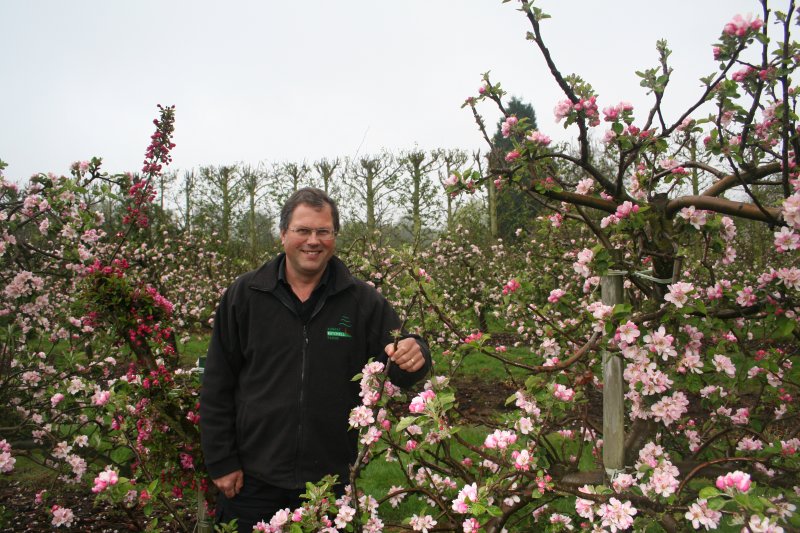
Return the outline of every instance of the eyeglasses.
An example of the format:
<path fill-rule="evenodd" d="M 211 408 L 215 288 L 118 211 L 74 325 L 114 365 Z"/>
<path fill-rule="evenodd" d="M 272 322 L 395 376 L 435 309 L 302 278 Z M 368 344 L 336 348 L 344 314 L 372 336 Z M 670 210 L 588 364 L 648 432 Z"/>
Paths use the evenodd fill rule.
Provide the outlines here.
<path fill-rule="evenodd" d="M 289 231 L 293 232 L 299 237 L 305 239 L 309 238 L 313 234 L 315 234 L 317 238 L 322 241 L 328 241 L 334 239 L 337 234 L 334 230 L 327 228 L 320 228 L 314 229 L 302 227 L 297 228 L 289 228 Z"/>

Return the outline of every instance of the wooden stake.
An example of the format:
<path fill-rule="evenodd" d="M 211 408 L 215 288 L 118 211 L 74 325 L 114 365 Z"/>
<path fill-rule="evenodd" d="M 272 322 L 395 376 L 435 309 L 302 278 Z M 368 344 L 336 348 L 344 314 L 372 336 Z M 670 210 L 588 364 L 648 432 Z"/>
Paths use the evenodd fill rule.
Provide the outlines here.
<path fill-rule="evenodd" d="M 624 471 L 624 398 L 622 362 L 620 357 L 607 351 L 602 351 L 603 373 L 603 461 L 606 472 L 610 480 L 619 472 Z M 622 303 L 624 298 L 622 275 L 601 277 L 601 294 L 603 304 L 611 306 Z"/>

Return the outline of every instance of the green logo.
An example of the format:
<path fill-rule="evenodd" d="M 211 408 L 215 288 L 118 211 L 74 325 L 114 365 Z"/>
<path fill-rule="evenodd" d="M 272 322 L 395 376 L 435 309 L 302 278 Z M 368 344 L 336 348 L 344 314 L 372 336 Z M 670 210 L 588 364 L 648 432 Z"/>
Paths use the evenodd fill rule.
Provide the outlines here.
<path fill-rule="evenodd" d="M 347 315 L 343 315 L 338 323 L 337 327 L 331 327 L 327 328 L 327 338 L 330 340 L 337 340 L 345 338 L 351 338 L 350 330 L 352 325 L 348 316 Z"/>

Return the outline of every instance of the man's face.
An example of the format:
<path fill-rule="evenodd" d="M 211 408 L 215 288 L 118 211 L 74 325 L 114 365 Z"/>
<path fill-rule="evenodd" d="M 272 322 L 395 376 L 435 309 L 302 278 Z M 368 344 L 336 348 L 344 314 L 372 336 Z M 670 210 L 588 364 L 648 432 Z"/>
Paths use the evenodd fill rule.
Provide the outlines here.
<path fill-rule="evenodd" d="M 331 207 L 326 204 L 321 210 L 305 204 L 300 204 L 294 210 L 290 218 L 287 231 L 281 232 L 281 241 L 287 258 L 286 267 L 289 275 L 298 278 L 312 279 L 322 274 L 328 262 L 335 250 L 335 238 L 330 240 L 321 240 L 314 231 L 310 236 L 303 236 L 296 230 L 317 230 L 326 229 L 333 233 L 334 227 Z"/>

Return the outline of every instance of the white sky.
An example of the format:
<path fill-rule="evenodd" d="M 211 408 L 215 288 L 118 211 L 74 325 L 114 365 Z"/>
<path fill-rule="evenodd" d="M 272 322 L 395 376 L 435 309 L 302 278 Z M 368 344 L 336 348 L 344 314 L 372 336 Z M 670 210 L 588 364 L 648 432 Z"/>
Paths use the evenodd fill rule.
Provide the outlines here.
<path fill-rule="evenodd" d="M 22 181 L 35 172 L 67 173 L 71 162 L 101 155 L 108 172 L 139 171 L 159 104 L 176 104 L 174 169 L 235 162 L 310 161 L 320 158 L 414 147 L 481 149 L 484 145 L 468 109 L 459 109 L 465 97 L 476 94 L 485 70 L 510 93 L 534 104 L 540 129 L 560 141 L 575 133 L 554 123 L 552 108 L 561 95 L 533 44 L 524 39 L 530 25 L 513 3 L 503 4 L 498 0 L 312 0 L 298 1 L 140 0 L 127 2 L 104 0 L 0 0 L 0 158 L 10 164 L 5 176 Z M 641 121 L 649 101 L 633 72 L 656 66 L 655 40 L 666 37 L 672 50 L 673 80 L 664 100 L 666 108 L 676 114 L 699 96 L 699 78 L 715 71 L 711 47 L 733 14 L 761 13 L 757 0 L 539 0 L 536 4 L 554 17 L 542 24 L 553 57 L 564 73 L 578 72 L 598 90 L 600 107 L 631 100 Z M 498 115 L 487 103 L 482 109 L 492 130 Z"/>

